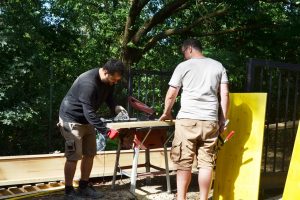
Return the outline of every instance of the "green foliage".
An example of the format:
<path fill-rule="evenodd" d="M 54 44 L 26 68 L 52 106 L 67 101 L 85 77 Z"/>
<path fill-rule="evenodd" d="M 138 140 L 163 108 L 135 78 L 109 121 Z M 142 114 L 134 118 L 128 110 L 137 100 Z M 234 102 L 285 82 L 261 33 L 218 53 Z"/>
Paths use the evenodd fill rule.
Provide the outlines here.
<path fill-rule="evenodd" d="M 135 42 L 130 37 L 128 42 L 124 44 L 125 36 L 124 32 L 126 21 L 130 12 L 131 1 L 63 0 L 40 0 L 26 1 L 10 0 L 0 2 L 0 130 L 0 145 L 4 147 L 0 151 L 0 155 L 47 153 L 56 150 L 63 150 L 63 141 L 59 132 L 55 127 L 57 121 L 60 102 L 77 76 L 81 73 L 94 67 L 99 67 L 110 58 L 119 58 L 128 63 L 134 71 L 145 70 L 157 72 L 153 76 L 137 72 L 133 78 L 133 95 L 155 109 L 158 115 L 162 112 L 165 93 L 168 87 L 168 82 L 173 71 L 177 64 L 183 60 L 180 50 L 181 42 L 188 37 L 196 37 L 203 43 L 205 55 L 218 60 L 227 68 L 232 91 L 243 91 L 246 78 L 246 63 L 249 58 L 259 58 L 299 64 L 299 34 L 300 30 L 299 5 L 296 1 L 277 2 L 271 1 L 187 1 L 185 9 L 172 10 L 161 17 L 161 21 L 153 26 L 148 32 Z M 139 30 L 167 5 L 176 1 L 163 1 L 159 0 L 148 2 L 136 18 L 135 23 L 129 28 L 131 35 Z M 187 31 L 163 37 L 149 49 L 145 50 L 145 46 L 156 36 L 162 34 L 166 31 L 181 30 L 189 26 L 199 18 L 200 22 L 193 26 Z M 125 107 L 126 101 L 128 80 L 124 80 L 116 89 L 117 101 Z M 132 50 L 127 58 L 124 53 L 127 46 Z M 180 102 L 176 102 L 174 111 L 178 110 Z M 209 16 L 222 10 L 224 14 Z M 131 57 L 138 58 L 133 62 L 129 62 Z M 103 109 L 101 113 L 108 114 L 107 110 Z"/>
<path fill-rule="evenodd" d="M 105 150 L 107 151 L 112 150 L 116 150 L 117 149 L 117 145 L 118 141 L 108 139 L 106 145 Z"/>

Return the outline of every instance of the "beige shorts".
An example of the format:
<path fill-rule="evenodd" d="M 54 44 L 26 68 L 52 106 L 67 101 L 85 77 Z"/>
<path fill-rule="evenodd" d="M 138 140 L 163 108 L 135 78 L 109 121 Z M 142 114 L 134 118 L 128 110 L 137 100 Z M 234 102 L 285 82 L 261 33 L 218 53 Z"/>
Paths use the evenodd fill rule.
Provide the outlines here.
<path fill-rule="evenodd" d="M 89 124 L 71 123 L 65 122 L 64 123 L 60 117 L 59 125 L 61 134 L 65 139 L 65 157 L 69 160 L 81 160 L 82 156 L 83 155 L 92 156 L 96 155 L 96 132 L 93 126 Z"/>
<path fill-rule="evenodd" d="M 208 121 L 188 119 L 177 119 L 175 125 L 175 132 L 174 139 L 172 143 L 171 158 L 174 163 L 176 168 L 180 170 L 191 170 L 195 155 L 196 155 L 198 164 L 197 165 L 198 168 L 212 168 L 215 166 L 215 162 L 217 149 L 218 129 L 218 125 L 217 121 Z"/>

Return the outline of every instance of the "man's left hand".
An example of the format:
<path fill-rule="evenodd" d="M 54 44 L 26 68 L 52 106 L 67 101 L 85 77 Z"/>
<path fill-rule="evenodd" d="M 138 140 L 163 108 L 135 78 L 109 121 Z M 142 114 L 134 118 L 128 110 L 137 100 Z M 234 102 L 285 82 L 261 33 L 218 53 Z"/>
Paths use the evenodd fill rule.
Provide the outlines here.
<path fill-rule="evenodd" d="M 107 133 L 107 136 L 111 139 L 113 140 L 114 139 L 119 136 L 119 131 L 111 128 Z"/>
<path fill-rule="evenodd" d="M 221 133 L 227 130 L 227 126 L 229 122 L 228 118 L 227 120 L 223 119 L 224 120 L 220 120 L 219 123 L 219 132 Z"/>
<path fill-rule="evenodd" d="M 119 105 L 118 104 L 115 108 L 115 113 L 118 114 L 121 112 L 123 112 L 128 113 L 125 108 Z"/>

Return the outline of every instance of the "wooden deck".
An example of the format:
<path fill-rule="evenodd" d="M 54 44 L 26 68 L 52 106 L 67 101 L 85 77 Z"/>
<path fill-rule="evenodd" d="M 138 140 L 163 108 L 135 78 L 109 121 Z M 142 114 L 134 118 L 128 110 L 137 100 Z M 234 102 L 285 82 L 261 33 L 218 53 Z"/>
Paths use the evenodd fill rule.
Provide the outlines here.
<path fill-rule="evenodd" d="M 13 195 L 21 195 L 24 193 L 47 190 L 55 188 L 58 189 L 64 185 L 63 181 L 64 179 L 63 171 L 65 160 L 63 152 L 58 154 L 46 154 L 36 155 L 14 156 L 8 156 L 0 157 L 0 199 Z M 116 155 L 116 151 L 107 151 L 103 152 L 99 152 L 96 156 L 91 174 L 91 178 L 96 177 L 112 176 L 113 174 Z M 165 168 L 163 149 L 154 149 L 150 151 L 150 162 L 161 168 Z M 123 166 L 132 165 L 133 150 L 122 150 L 120 156 L 120 165 Z M 145 154 L 142 152 L 139 157 L 138 164 L 145 164 Z M 77 168 L 74 180 L 78 180 L 80 177 L 80 172 L 79 168 L 80 164 L 79 162 Z M 171 162 L 170 162 L 170 170 L 174 170 Z M 140 168 L 141 172 L 144 169 Z"/>

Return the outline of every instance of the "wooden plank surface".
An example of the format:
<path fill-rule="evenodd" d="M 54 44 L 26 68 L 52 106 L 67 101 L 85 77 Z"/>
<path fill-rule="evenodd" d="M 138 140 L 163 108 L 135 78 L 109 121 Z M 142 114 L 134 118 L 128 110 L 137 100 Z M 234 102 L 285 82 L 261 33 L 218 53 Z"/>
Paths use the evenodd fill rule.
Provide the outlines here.
<path fill-rule="evenodd" d="M 63 170 L 65 161 L 64 154 L 58 154 L 26 155 L 24 156 L 8 156 L 0 157 L 0 186 L 14 185 L 19 184 L 34 183 L 46 181 L 56 181 L 64 179 Z M 91 177 L 112 176 L 113 173 L 116 155 L 116 151 L 107 151 L 98 153 L 94 160 L 94 165 L 91 173 Z M 118 129 L 145 128 L 160 127 L 173 127 L 176 121 L 136 121 L 134 122 L 122 122 L 108 123 L 107 126 L 111 128 Z M 151 163 L 155 163 L 156 166 L 164 168 L 164 164 L 163 149 L 153 149 L 150 154 L 151 158 Z M 127 165 L 132 165 L 133 151 L 131 150 L 122 150 L 120 157 L 120 165 L 124 166 Z M 75 178 L 79 179 L 80 175 L 80 162 L 79 160 L 77 167 Z M 144 153 L 141 153 L 139 159 L 139 164 L 143 164 L 145 161 Z M 171 171 L 172 169 L 172 162 L 169 160 Z"/>
<path fill-rule="evenodd" d="M 65 160 L 64 154 L 60 153 L 61 154 L 51 154 L 15 156 L 6 156 L 0 157 L 0 186 L 5 186 L 21 184 L 32 183 L 55 181 L 63 181 L 64 179 L 63 171 Z M 112 176 L 115 162 L 116 155 L 116 151 L 108 151 L 104 152 L 99 152 L 96 156 L 94 160 L 94 165 L 91 173 L 91 177 L 95 177 Z M 150 152 L 151 159 L 151 163 L 159 167 L 163 168 L 165 167 L 164 162 L 163 149 L 162 148 L 158 149 L 151 149 Z M 133 151 L 131 150 L 122 150 L 120 157 L 120 165 L 132 165 Z M 75 180 L 78 180 L 80 176 L 80 162 L 79 160 L 75 176 Z M 145 154 L 141 152 L 138 163 L 141 164 L 145 163 Z M 169 160 L 170 169 L 173 170 L 172 162 Z"/>
<path fill-rule="evenodd" d="M 290 129 L 294 127 L 294 124 L 297 128 L 298 124 L 298 121 L 295 122 L 295 123 L 292 121 L 286 121 L 288 122 L 283 122 L 277 123 L 277 129 L 279 130 Z M 276 124 L 269 124 L 269 129 L 276 129 Z M 267 128 L 267 125 L 264 126 Z"/>
<path fill-rule="evenodd" d="M 235 134 L 221 149 L 218 154 L 215 178 L 213 200 L 227 200 L 234 199 L 253 200 L 258 199 L 259 191 L 260 175 L 264 128 L 266 104 L 267 93 L 232 93 L 230 96 L 230 106 L 229 117 L 230 121 L 227 131 L 235 130 Z"/>
<path fill-rule="evenodd" d="M 175 120 L 169 121 L 156 121 L 152 120 L 154 121 L 136 121 L 124 122 L 120 122 L 108 123 L 107 126 L 108 128 L 119 129 L 127 129 L 136 128 L 161 127 L 171 127 L 175 125 Z"/>
<path fill-rule="evenodd" d="M 298 126 L 298 129 L 294 145 L 292 156 L 289 168 L 286 182 L 283 195 L 283 200 L 296 199 L 300 199 L 300 175 L 299 171 L 300 167 L 300 126 Z"/>

